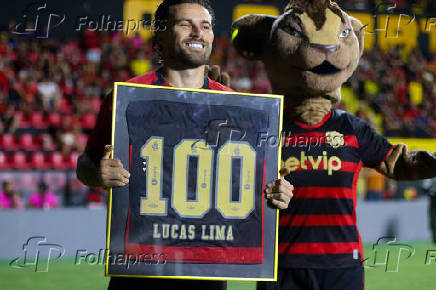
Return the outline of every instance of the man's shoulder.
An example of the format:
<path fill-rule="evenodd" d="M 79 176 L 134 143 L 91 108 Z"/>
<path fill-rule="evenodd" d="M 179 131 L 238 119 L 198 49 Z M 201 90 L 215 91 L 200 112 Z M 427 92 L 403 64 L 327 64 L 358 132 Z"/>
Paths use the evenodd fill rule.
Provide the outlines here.
<path fill-rule="evenodd" d="M 211 90 L 215 90 L 224 91 L 234 92 L 234 90 L 221 84 L 221 83 L 211 80 L 213 79 L 208 78 L 209 83 L 209 87 Z"/>
<path fill-rule="evenodd" d="M 155 71 L 150 71 L 150 72 L 134 77 L 126 81 L 128 83 L 149 84 L 152 84 L 157 81 L 157 76 Z"/>

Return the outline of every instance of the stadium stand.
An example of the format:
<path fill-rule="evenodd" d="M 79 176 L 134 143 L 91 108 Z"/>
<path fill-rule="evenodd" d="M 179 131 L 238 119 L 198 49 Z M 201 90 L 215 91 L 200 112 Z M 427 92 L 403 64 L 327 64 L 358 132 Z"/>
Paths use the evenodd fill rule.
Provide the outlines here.
<path fill-rule="evenodd" d="M 73 171 L 76 165 L 78 156 L 85 146 L 88 135 L 94 126 L 101 103 L 115 81 L 125 81 L 135 75 L 156 67 L 152 57 L 153 53 L 151 43 L 142 41 L 139 37 L 127 38 L 118 33 L 86 31 L 76 39 L 62 42 L 54 39 L 46 40 L 27 38 L 5 33 L 0 36 L 0 170 L 24 170 L 28 169 Z M 357 71 L 344 87 L 342 107 L 373 123 L 378 130 L 389 137 L 407 137 L 436 138 L 436 55 L 425 55 L 417 48 L 406 58 L 397 47 L 384 53 L 376 48 L 364 54 Z M 226 36 L 217 36 L 211 62 L 219 65 L 232 76 L 232 87 L 238 92 L 269 93 L 271 89 L 261 63 L 248 61 L 238 57 Z M 436 4 L 430 1 L 418 1 L 411 3 L 407 1 L 396 0 L 397 8 L 434 11 Z M 354 1 L 338 1 L 347 9 L 374 9 L 378 1 Z"/>

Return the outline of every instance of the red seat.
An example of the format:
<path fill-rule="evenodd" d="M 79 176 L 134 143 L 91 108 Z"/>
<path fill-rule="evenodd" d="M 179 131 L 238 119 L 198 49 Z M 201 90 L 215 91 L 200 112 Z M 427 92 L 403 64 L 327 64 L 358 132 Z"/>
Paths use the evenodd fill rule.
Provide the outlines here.
<path fill-rule="evenodd" d="M 37 169 L 46 169 L 49 167 L 47 163 L 46 162 L 44 154 L 42 152 L 38 151 L 39 152 L 34 152 L 31 156 L 30 164 L 32 168 Z"/>
<path fill-rule="evenodd" d="M 1 135 L 0 136 L 0 148 L 7 151 L 15 151 L 19 148 L 17 148 L 16 140 L 13 134 L 3 134 Z"/>
<path fill-rule="evenodd" d="M 54 152 L 52 153 L 51 153 L 48 159 L 49 163 L 49 166 L 54 169 L 65 169 L 66 167 L 66 163 L 65 165 L 64 159 L 61 153 L 59 152 Z"/>
<path fill-rule="evenodd" d="M 55 144 L 51 135 L 46 133 L 45 133 L 38 135 L 38 142 L 41 149 L 45 151 L 52 151 L 56 150 L 56 144 Z"/>
<path fill-rule="evenodd" d="M 19 137 L 19 141 L 18 141 L 20 149 L 22 150 L 29 151 L 34 151 L 38 149 L 38 144 L 37 144 L 35 139 L 32 134 L 29 134 L 25 133 L 27 134 L 23 134 Z"/>
<path fill-rule="evenodd" d="M 72 113 L 72 106 L 71 106 L 66 98 L 62 98 L 59 104 L 58 110 L 63 113 Z"/>
<path fill-rule="evenodd" d="M 76 152 L 73 152 L 65 158 L 66 167 L 70 169 L 75 169 L 77 166 L 77 161 L 80 154 Z"/>
<path fill-rule="evenodd" d="M 14 114 L 15 118 L 18 120 L 18 124 L 17 127 L 20 128 L 29 128 L 30 124 L 30 123 L 28 119 L 24 113 L 19 111 L 16 111 Z"/>
<path fill-rule="evenodd" d="M 0 151 L 0 169 L 10 169 L 11 165 L 9 163 L 9 159 L 8 157 L 4 152 Z"/>
<path fill-rule="evenodd" d="M 76 139 L 77 147 L 81 150 L 83 150 L 86 146 L 88 138 L 88 135 L 86 134 L 79 134 Z"/>
<path fill-rule="evenodd" d="M 93 108 L 94 112 L 98 113 L 100 111 L 101 101 L 99 98 L 94 98 L 89 101 L 92 108 Z"/>
<path fill-rule="evenodd" d="M 30 117 L 30 123 L 32 128 L 40 129 L 44 129 L 48 127 L 48 125 L 44 117 L 44 115 L 42 112 L 38 111 L 33 113 L 32 114 Z"/>
<path fill-rule="evenodd" d="M 83 115 L 81 119 L 81 127 L 85 129 L 93 129 L 95 126 L 96 122 L 96 118 L 95 114 L 89 113 L 87 113 Z"/>
<path fill-rule="evenodd" d="M 48 117 L 48 122 L 51 127 L 60 128 L 62 125 L 62 118 L 61 114 L 57 112 L 52 112 L 54 113 L 50 113 Z"/>
<path fill-rule="evenodd" d="M 12 168 L 17 169 L 28 169 L 30 166 L 28 162 L 26 154 L 24 152 L 18 151 L 20 152 L 14 152 L 12 156 L 11 161 Z"/>

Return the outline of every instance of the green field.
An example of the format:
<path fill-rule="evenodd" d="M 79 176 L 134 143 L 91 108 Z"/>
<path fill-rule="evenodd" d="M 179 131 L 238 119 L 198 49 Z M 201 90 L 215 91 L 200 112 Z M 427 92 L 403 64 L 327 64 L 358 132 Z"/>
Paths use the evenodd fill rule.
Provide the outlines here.
<path fill-rule="evenodd" d="M 388 271 L 383 263 L 386 252 L 386 247 L 379 248 L 376 263 L 381 264 L 376 267 L 366 267 L 365 276 L 366 290 L 379 289 L 393 289 L 397 290 L 406 289 L 420 289 L 418 290 L 436 289 L 436 250 L 436 246 L 429 243 L 419 242 L 414 243 L 408 243 L 416 252 L 408 259 L 408 252 L 399 252 L 398 250 L 401 246 L 396 247 L 396 251 L 391 247 L 390 258 L 394 257 L 388 266 Z M 21 269 L 11 268 L 8 261 L 0 261 L 0 289 L 3 290 L 56 290 L 60 289 L 64 290 L 89 289 L 95 290 L 102 289 L 106 289 L 109 280 L 103 276 L 103 265 L 74 265 L 74 259 L 64 259 L 51 263 L 49 271 L 45 273 L 37 272 L 33 269 L 29 268 Z M 255 282 L 229 282 L 228 289 L 233 290 L 240 289 L 247 290 L 251 290 L 255 289 Z M 368 264 L 374 266 L 373 252 L 370 245 L 365 246 L 365 256 L 368 257 Z M 426 257 L 427 251 L 432 249 L 435 250 L 433 255 L 435 258 L 426 265 Z M 394 258 L 399 256 L 399 264 Z"/>

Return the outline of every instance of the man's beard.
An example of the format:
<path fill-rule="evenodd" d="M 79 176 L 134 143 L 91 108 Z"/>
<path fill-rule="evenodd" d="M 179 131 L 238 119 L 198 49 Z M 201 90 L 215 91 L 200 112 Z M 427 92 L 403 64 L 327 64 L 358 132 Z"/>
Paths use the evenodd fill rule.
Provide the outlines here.
<path fill-rule="evenodd" d="M 176 59 L 182 64 L 190 68 L 195 68 L 199 66 L 207 64 L 209 61 L 211 53 L 211 50 L 208 50 L 208 46 L 205 46 L 205 51 L 201 56 L 197 53 L 190 53 L 187 48 L 181 48 L 177 51 L 176 55 Z M 182 44 L 185 45 L 185 43 Z"/>
<path fill-rule="evenodd" d="M 187 53 L 183 50 L 181 50 L 176 56 L 179 61 L 183 64 L 190 68 L 194 68 L 203 65 L 207 64 L 209 62 L 210 54 L 211 53 L 204 53 L 202 57 L 195 57 L 191 54 Z"/>

